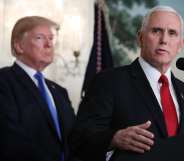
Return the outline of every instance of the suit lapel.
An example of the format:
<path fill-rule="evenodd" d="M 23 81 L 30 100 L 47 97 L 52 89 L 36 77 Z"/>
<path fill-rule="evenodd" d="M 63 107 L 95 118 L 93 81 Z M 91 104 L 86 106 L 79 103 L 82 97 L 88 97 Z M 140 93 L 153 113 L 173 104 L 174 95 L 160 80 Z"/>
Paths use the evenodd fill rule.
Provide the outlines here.
<path fill-rule="evenodd" d="M 46 103 L 42 98 L 40 94 L 39 90 L 35 84 L 23 69 L 21 68 L 15 63 L 12 68 L 15 74 L 16 74 L 16 78 L 19 79 L 19 80 L 24 87 L 25 85 L 25 91 L 26 89 L 28 90 L 30 94 L 32 94 L 35 99 L 35 100 L 38 104 L 38 107 L 34 107 L 37 108 L 41 108 L 42 112 L 44 115 L 48 124 L 51 129 L 55 134 L 56 136 L 57 134 L 53 120 Z"/>
<path fill-rule="evenodd" d="M 174 76 L 172 73 L 171 77 L 173 86 L 174 86 L 175 92 L 177 98 L 178 106 L 179 104 L 180 116 L 180 123 L 179 134 L 182 133 L 184 134 L 184 92 L 183 94 L 184 90 L 183 91 L 181 90 L 183 86 L 180 86 L 180 84 Z"/>
<path fill-rule="evenodd" d="M 132 79 L 135 84 L 136 87 L 139 93 L 140 99 L 144 102 L 146 106 L 149 110 L 152 115 L 155 122 L 158 127 L 162 133 L 166 138 L 167 134 L 167 133 L 165 124 L 162 112 L 159 104 L 149 83 L 149 82 L 146 77 L 138 61 L 138 59 L 136 59 L 131 65 L 131 71 Z"/>
<path fill-rule="evenodd" d="M 65 104 L 64 100 L 65 100 L 63 96 L 61 95 L 61 91 L 59 94 L 56 87 L 53 83 L 49 82 L 51 81 L 46 80 L 46 83 L 53 97 L 57 111 L 59 124 L 60 125 L 60 129 L 63 140 L 62 138 L 62 140 L 63 144 L 66 138 L 63 137 L 67 136 L 65 134 L 64 128 L 65 130 L 64 118 L 63 120 L 64 116 L 63 117 L 64 110 L 61 110 L 64 108 Z"/>

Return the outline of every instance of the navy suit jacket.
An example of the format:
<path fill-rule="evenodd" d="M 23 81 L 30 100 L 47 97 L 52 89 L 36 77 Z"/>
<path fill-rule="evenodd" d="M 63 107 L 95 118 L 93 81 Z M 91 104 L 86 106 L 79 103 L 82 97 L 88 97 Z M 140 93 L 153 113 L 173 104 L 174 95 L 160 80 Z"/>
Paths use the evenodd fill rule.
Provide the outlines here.
<path fill-rule="evenodd" d="M 127 66 L 121 67 L 108 71 L 98 74 L 80 105 L 78 113 L 77 120 L 71 139 L 71 143 L 73 144 L 73 150 L 75 154 L 82 158 L 86 161 L 101 161 L 105 160 L 105 155 L 108 150 L 112 137 L 117 130 L 144 123 L 149 120 L 152 122 L 151 126 L 149 130 L 154 133 L 155 137 L 155 142 L 160 139 L 165 139 L 169 137 L 167 137 L 166 126 L 164 120 L 163 114 L 161 110 L 160 106 L 148 81 L 137 59 L 132 64 Z M 180 125 L 178 135 L 182 134 L 184 130 L 184 115 L 183 117 L 184 109 L 184 83 L 177 79 L 172 75 L 172 81 L 180 108 Z M 120 157 L 112 157 L 112 159 L 117 158 L 112 161 L 124 161 L 123 156 L 126 152 L 129 156 L 129 152 L 121 150 L 117 149 L 113 149 L 115 150 L 114 156 L 122 156 Z M 132 158 L 128 160 L 132 161 Z"/>
<path fill-rule="evenodd" d="M 7 67 L 0 69 L 0 150 L 0 160 L 15 161 L 60 161 L 62 151 L 64 152 L 65 160 L 68 160 L 69 155 L 68 136 L 70 134 L 75 118 L 75 116 L 69 99 L 66 90 L 55 83 L 46 79 L 46 84 L 51 92 L 56 105 L 62 137 L 61 141 L 58 136 L 49 112 L 47 105 L 41 96 L 38 89 L 35 84 L 22 68 L 20 68 L 16 63 L 11 67 Z"/>

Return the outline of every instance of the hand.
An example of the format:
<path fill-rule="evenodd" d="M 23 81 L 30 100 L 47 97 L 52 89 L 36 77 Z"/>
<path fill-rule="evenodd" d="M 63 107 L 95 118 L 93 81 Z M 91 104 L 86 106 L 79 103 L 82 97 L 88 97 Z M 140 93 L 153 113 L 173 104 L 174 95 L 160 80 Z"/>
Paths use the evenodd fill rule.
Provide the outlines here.
<path fill-rule="evenodd" d="M 145 151 L 149 151 L 154 143 L 153 138 L 154 140 L 154 134 L 147 130 L 150 126 L 151 125 L 151 121 L 146 121 L 148 122 L 138 125 L 129 127 L 125 129 L 118 130 L 113 137 L 111 144 L 114 147 L 125 150 L 128 150 L 140 153 L 144 153 Z"/>

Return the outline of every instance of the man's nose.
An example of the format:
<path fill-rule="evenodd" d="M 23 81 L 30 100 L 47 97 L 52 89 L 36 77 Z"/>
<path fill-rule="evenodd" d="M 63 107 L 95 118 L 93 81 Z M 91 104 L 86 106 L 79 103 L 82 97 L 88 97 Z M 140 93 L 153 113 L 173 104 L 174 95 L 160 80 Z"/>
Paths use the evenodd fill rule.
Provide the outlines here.
<path fill-rule="evenodd" d="M 167 31 L 166 31 L 162 32 L 162 34 L 160 36 L 160 44 L 167 44 L 168 43 L 168 39 L 169 37 Z"/>
<path fill-rule="evenodd" d="M 53 40 L 49 39 L 51 38 L 46 38 L 45 41 L 45 47 L 49 47 L 49 48 L 53 46 Z"/>

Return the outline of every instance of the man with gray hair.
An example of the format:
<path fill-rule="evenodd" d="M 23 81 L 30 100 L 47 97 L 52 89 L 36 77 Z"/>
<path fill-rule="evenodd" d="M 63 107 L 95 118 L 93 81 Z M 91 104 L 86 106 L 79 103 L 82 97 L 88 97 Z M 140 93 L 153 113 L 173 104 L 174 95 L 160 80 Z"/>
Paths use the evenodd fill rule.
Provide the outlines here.
<path fill-rule="evenodd" d="M 113 150 L 114 152 L 111 158 L 112 161 L 134 161 L 140 157 L 144 161 L 149 161 L 143 157 L 148 155 L 161 139 L 166 140 L 176 137 L 183 133 L 184 129 L 183 123 L 184 119 L 184 95 L 184 83 L 177 79 L 171 71 L 171 64 L 174 59 L 181 50 L 183 46 L 183 20 L 179 14 L 172 8 L 167 6 L 157 6 L 149 11 L 143 20 L 141 29 L 138 34 L 138 41 L 140 48 L 140 57 L 135 60 L 132 64 L 104 72 L 97 75 L 94 81 L 80 105 L 76 123 L 71 140 L 74 146 L 73 151 L 85 161 L 103 161 L 108 150 Z M 130 157 L 135 155 L 135 159 Z M 178 161 L 177 155 L 175 161 Z"/>
<path fill-rule="evenodd" d="M 0 137 L 0 161 L 67 161 L 71 159 L 71 157 L 68 142 L 68 138 L 74 122 L 75 116 L 66 90 L 62 87 L 44 77 L 42 71 L 54 60 L 54 51 L 57 33 L 59 26 L 51 20 L 40 16 L 27 16 L 29 17 L 24 17 L 18 20 L 13 28 L 11 38 L 11 47 L 13 56 L 16 58 L 15 63 L 10 67 L 5 67 L 0 70 L 0 130 L 1 128 Z"/>

